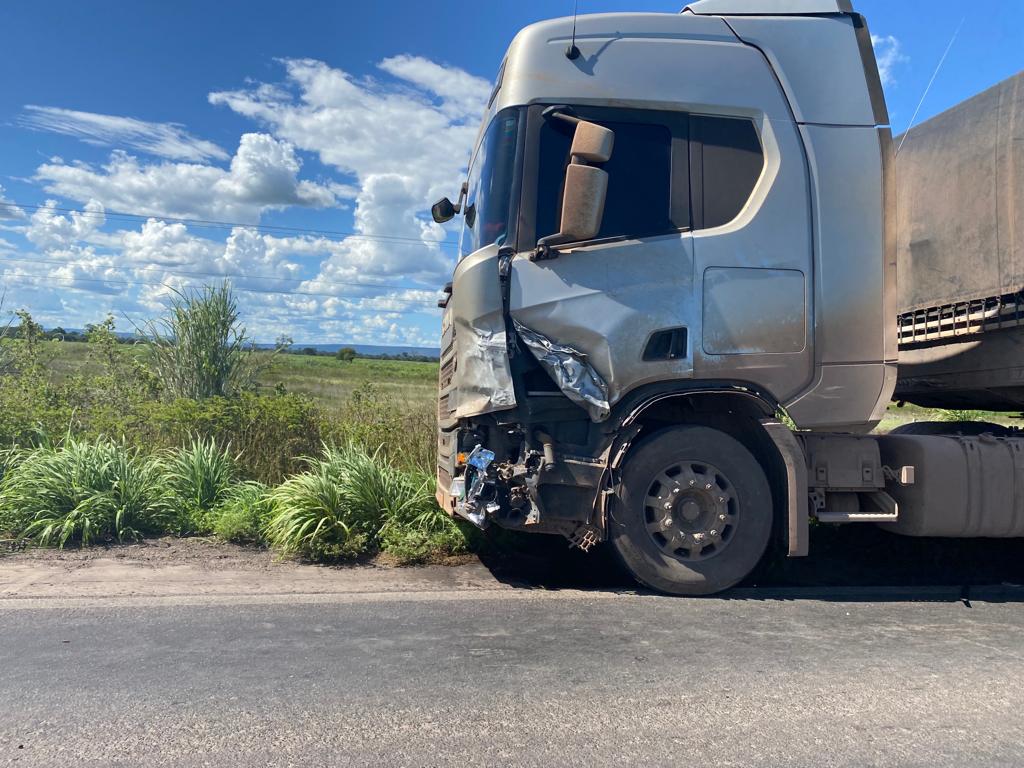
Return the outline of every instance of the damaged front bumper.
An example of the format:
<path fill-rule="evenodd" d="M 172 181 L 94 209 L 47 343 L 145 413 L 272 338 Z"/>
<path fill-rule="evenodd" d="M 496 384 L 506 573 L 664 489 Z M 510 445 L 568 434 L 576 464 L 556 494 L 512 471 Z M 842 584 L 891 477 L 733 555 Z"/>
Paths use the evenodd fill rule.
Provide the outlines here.
<path fill-rule="evenodd" d="M 496 458 L 496 452 L 475 441 L 480 431 L 468 426 L 460 430 L 460 446 L 474 446 L 471 450 L 459 452 L 451 469 L 438 472 L 437 501 L 445 510 L 466 520 L 483 529 L 492 524 L 509 529 L 564 535 L 573 544 L 585 549 L 604 538 L 604 496 L 600 493 L 607 466 L 607 453 L 598 457 L 575 456 L 558 451 L 546 434 L 535 431 L 530 440 L 524 440 L 516 453 L 502 452 L 503 458 Z M 446 477 L 452 477 L 446 486 L 441 480 Z"/>

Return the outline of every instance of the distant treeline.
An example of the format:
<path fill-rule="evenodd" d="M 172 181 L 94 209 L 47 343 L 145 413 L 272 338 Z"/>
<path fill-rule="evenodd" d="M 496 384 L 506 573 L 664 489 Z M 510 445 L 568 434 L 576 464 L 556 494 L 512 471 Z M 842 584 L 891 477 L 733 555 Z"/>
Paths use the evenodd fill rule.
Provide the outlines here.
<path fill-rule="evenodd" d="M 282 351 L 288 354 L 335 357 L 343 361 L 349 361 L 355 358 L 419 362 L 437 362 L 438 356 L 412 353 L 405 351 L 393 354 L 360 352 L 350 347 L 343 347 L 336 351 L 321 350 L 310 346 L 298 346 L 292 345 L 283 346 Z M 90 334 L 99 327 L 95 324 L 86 324 L 85 329 L 66 329 L 60 326 L 42 330 L 42 336 L 48 340 L 60 340 L 72 342 L 87 342 Z M 114 333 L 113 337 L 116 342 L 122 344 L 144 342 L 149 340 L 140 334 Z M 6 332 L 6 338 L 20 338 L 20 328 L 16 325 L 12 325 Z"/>
<path fill-rule="evenodd" d="M 285 350 L 285 353 L 310 356 L 322 356 L 333 357 L 345 361 L 350 361 L 357 358 L 380 360 L 386 360 L 420 362 L 435 362 L 439 359 L 435 356 L 411 353 L 405 351 L 393 354 L 383 353 L 371 353 L 359 352 L 350 347 L 344 347 L 334 352 L 323 350 L 319 350 L 313 347 L 299 347 L 293 346 Z"/>

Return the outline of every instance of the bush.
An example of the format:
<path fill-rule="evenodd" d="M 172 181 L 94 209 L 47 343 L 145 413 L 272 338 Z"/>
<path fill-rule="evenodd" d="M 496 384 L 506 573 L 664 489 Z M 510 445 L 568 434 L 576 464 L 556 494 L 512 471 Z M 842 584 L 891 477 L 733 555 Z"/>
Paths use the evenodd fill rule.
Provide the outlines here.
<path fill-rule="evenodd" d="M 379 450 L 391 462 L 400 468 L 432 473 L 436 464 L 436 406 L 433 402 L 417 403 L 399 402 L 372 384 L 364 384 L 353 391 L 338 419 L 330 425 L 326 438 L 355 443 L 371 453 Z"/>
<path fill-rule="evenodd" d="M 398 551 L 404 529 L 411 525 L 414 530 L 430 532 L 435 529 L 426 523 L 432 508 L 436 509 L 429 480 L 422 475 L 395 469 L 379 451 L 371 453 L 353 442 L 339 448 L 324 448 L 323 458 L 310 460 L 310 471 L 290 478 L 269 493 L 275 510 L 267 528 L 268 538 L 273 547 L 289 554 L 297 554 L 316 560 L 355 556 L 374 550 L 384 528 L 392 527 L 389 540 Z"/>
<path fill-rule="evenodd" d="M 467 524 L 455 520 L 436 504 L 433 493 L 434 481 L 431 476 L 420 473 L 404 474 L 404 483 L 410 492 L 406 497 L 408 501 L 400 507 L 389 512 L 380 532 L 380 549 L 405 564 L 423 562 L 436 557 L 466 553 L 476 547 L 478 533 Z"/>
<path fill-rule="evenodd" d="M 238 474 L 235 460 L 226 449 L 220 449 L 214 439 L 194 438 L 188 446 L 171 452 L 161 463 L 161 471 L 178 513 L 180 532 L 207 533 L 213 531 L 213 510 L 227 499 Z"/>
<path fill-rule="evenodd" d="M 274 484 L 303 467 L 302 457 L 317 453 L 321 444 L 322 415 L 316 404 L 307 397 L 293 394 L 258 395 L 247 393 L 235 398 L 211 398 L 201 401 L 182 399 L 169 403 L 153 403 L 148 409 L 145 429 L 150 433 L 136 436 L 136 441 L 165 446 L 183 445 L 196 437 L 213 440 L 222 445 L 230 444 L 236 453 L 236 462 L 241 476 L 268 484 Z"/>
<path fill-rule="evenodd" d="M 211 513 L 212 528 L 215 535 L 222 540 L 242 544 L 265 544 L 264 528 L 269 521 L 272 508 L 267 492 L 267 487 L 258 482 L 243 482 L 230 487 L 222 503 Z"/>
<path fill-rule="evenodd" d="M 360 519 L 357 511 L 351 508 L 341 486 L 346 481 L 342 472 L 342 463 L 334 452 L 328 451 L 323 459 L 310 459 L 310 471 L 291 477 L 269 493 L 273 511 L 266 532 L 271 546 L 283 553 L 300 555 L 313 560 L 320 560 L 359 555 L 365 552 L 377 528 L 375 520 Z"/>
<path fill-rule="evenodd" d="M 30 451 L 0 480 L 0 515 L 18 536 L 34 540 L 42 545 L 63 547 L 71 542 L 86 546 L 95 541 L 113 538 L 122 541 L 164 531 L 170 519 L 169 499 L 158 464 L 141 456 L 138 451 L 109 440 L 86 442 L 69 438 L 60 448 L 43 447 Z"/>
<path fill-rule="evenodd" d="M 227 396 L 254 389 L 258 378 L 273 360 L 273 355 L 257 356 L 255 348 L 239 320 L 237 301 L 227 281 L 218 286 L 206 286 L 200 291 L 180 293 L 172 303 L 170 315 L 159 322 L 150 322 L 145 330 L 151 338 L 151 365 L 165 392 L 171 397 L 203 399 L 208 397 Z"/>

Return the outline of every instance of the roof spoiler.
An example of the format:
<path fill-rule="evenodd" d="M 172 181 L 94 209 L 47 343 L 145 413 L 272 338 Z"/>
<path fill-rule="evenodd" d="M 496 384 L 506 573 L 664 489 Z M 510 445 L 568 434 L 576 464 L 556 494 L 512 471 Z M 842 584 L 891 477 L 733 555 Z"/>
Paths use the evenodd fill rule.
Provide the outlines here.
<path fill-rule="evenodd" d="M 730 16 L 751 15 L 778 16 L 783 15 L 815 15 L 854 14 L 852 0 L 695 0 L 684 7 L 682 11 L 700 15 L 726 15 Z"/>

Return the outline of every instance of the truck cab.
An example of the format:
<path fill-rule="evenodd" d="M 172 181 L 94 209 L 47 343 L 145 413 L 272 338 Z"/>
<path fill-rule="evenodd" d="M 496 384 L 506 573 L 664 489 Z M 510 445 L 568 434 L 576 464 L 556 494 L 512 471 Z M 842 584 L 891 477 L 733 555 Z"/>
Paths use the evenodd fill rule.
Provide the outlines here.
<path fill-rule="evenodd" d="M 475 523 L 563 535 L 583 549 L 607 539 L 638 580 L 660 589 L 691 594 L 716 591 L 737 582 L 754 567 L 774 534 L 790 555 L 806 553 L 808 505 L 816 481 L 810 443 L 835 466 L 821 493 L 854 494 L 846 506 L 858 513 L 887 516 L 876 444 L 860 436 L 878 424 L 896 384 L 895 236 L 891 211 L 891 134 L 867 25 L 846 0 L 697 0 L 678 14 L 606 14 L 544 21 L 517 34 L 500 67 L 459 199 L 434 205 L 435 220 L 461 217 L 460 255 L 444 305 L 438 408 L 438 499 L 444 508 Z M 817 432 L 838 436 L 814 445 Z"/>

